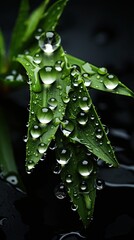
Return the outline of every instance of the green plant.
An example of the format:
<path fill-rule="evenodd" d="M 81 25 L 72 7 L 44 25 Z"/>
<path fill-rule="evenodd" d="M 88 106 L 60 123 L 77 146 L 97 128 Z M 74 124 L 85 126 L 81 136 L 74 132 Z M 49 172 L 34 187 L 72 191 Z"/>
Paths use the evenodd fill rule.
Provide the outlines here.
<path fill-rule="evenodd" d="M 21 87 L 22 85 L 29 84 L 30 98 L 30 104 L 28 126 L 26 142 L 26 170 L 29 174 L 34 169 L 40 160 L 45 154 L 47 162 L 47 151 L 50 145 L 54 143 L 58 171 L 60 167 L 60 176 L 74 205 L 85 227 L 88 226 L 93 215 L 96 194 L 97 180 L 97 173 L 98 167 L 94 159 L 99 158 L 111 167 L 118 167 L 118 163 L 112 147 L 107 135 L 105 127 L 101 122 L 91 98 L 90 93 L 91 88 L 102 91 L 134 97 L 134 93 L 118 80 L 116 76 L 112 74 L 104 67 L 96 67 L 89 63 L 74 57 L 65 52 L 61 44 L 61 40 L 56 30 L 59 20 L 68 0 L 59 0 L 51 5 L 49 0 L 42 1 L 41 5 L 35 9 L 32 13 L 29 13 L 29 4 L 28 0 L 22 0 L 21 3 L 17 20 L 12 35 L 9 53 L 6 54 L 4 39 L 1 31 L 0 34 L 0 78 L 3 89 L 7 87 Z M 17 169 L 12 156 L 12 151 L 10 143 L 4 142 L 2 137 L 0 141 L 1 154 L 0 158 L 3 177 L 7 178 L 9 172 L 13 172 L 17 174 Z M 10 152 L 6 153 L 5 146 L 10 147 Z M 1 116 L 1 124 L 4 125 L 4 121 Z M 3 127 L 3 132 L 2 136 L 7 132 Z"/>

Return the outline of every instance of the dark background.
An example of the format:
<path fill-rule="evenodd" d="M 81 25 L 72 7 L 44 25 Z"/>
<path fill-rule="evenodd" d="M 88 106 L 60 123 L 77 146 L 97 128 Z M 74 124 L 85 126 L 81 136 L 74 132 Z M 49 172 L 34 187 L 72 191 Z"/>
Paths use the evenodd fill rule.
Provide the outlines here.
<path fill-rule="evenodd" d="M 24 169 L 25 149 L 25 145 L 22 140 L 25 134 L 26 130 L 25 126 L 27 122 L 28 113 L 27 109 L 29 97 L 27 90 L 22 88 L 10 94 L 7 98 L 7 102 L 4 102 L 4 107 L 8 109 L 10 113 L 10 119 L 9 123 L 13 144 L 15 157 L 19 167 L 20 174 L 26 186 L 27 194 L 24 194 L 2 180 L 0 180 L 0 240 L 6 239 L 11 240 L 30 240 L 34 239 L 59 240 L 62 234 L 72 231 L 76 232 L 63 239 L 73 240 L 82 238 L 76 234 L 78 232 L 86 236 L 86 239 L 99 240 L 132 240 L 134 237 L 134 210 L 133 208 L 134 196 L 134 100 L 128 97 L 118 96 L 97 91 L 92 91 L 93 101 L 100 116 L 103 123 L 109 127 L 109 137 L 115 149 L 118 160 L 121 165 L 120 169 L 108 169 L 105 165 L 100 164 L 100 178 L 104 179 L 105 183 L 104 189 L 97 192 L 96 202 L 93 222 L 91 224 L 90 228 L 84 231 L 82 226 L 77 217 L 77 214 L 70 211 L 70 206 L 67 199 L 61 200 L 57 200 L 53 194 L 53 190 L 58 180 L 52 173 L 51 165 L 53 156 L 51 153 L 49 163 L 40 163 L 34 173 L 30 175 L 25 174 Z M 65 9 L 57 30 L 61 36 L 62 40 L 62 44 L 66 52 L 91 63 L 99 67 L 103 66 L 107 67 L 108 71 L 117 75 L 122 82 L 134 91 L 134 24 L 133 1 L 121 2 L 123 1 L 106 1 L 70 0 Z M 19 5 L 19 1 L 5 1 L 0 4 L 0 25 L 5 35 L 7 46 L 9 46 L 11 30 L 14 24 L 16 18 Z M 31 5 L 32 9 L 42 1 L 31 1 Z"/>

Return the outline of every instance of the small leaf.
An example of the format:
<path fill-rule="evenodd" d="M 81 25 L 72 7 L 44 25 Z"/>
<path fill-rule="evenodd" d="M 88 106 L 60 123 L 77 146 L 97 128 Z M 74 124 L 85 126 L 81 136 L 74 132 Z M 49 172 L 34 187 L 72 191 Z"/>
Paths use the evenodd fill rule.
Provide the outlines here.
<path fill-rule="evenodd" d="M 66 187 L 67 189 L 68 195 L 70 196 L 71 200 L 71 206 L 72 210 L 77 211 L 85 227 L 89 225 L 91 220 L 93 216 L 94 208 L 96 193 L 95 183 L 96 181 L 96 164 L 92 156 L 83 145 L 79 145 L 78 143 L 74 143 L 68 142 L 68 141 L 63 135 L 62 137 L 58 130 L 56 137 L 56 144 L 58 147 L 56 150 L 56 157 L 58 162 L 62 161 L 66 164 L 62 164 L 62 169 L 60 174 L 61 176 L 62 181 Z M 68 161 L 65 163 L 65 158 Z"/>
<path fill-rule="evenodd" d="M 50 6 L 46 13 L 45 13 L 40 26 L 41 26 L 41 28 L 45 31 L 54 31 L 56 27 L 57 26 L 62 13 L 63 13 L 63 11 L 68 1 L 69 0 L 60 0 L 58 1 L 57 1 Z"/>
<path fill-rule="evenodd" d="M 28 138 L 27 143 L 26 164 L 28 171 L 32 169 L 38 162 L 46 152 L 49 145 L 54 138 L 59 125 L 65 113 L 66 103 L 62 100 L 68 96 L 70 88 L 70 77 L 64 53 L 61 46 L 57 51 L 50 56 L 49 57 L 43 53 L 39 52 L 41 61 L 42 60 L 41 64 L 36 64 L 34 57 L 30 56 L 21 55 L 17 60 L 23 65 L 27 72 L 29 77 L 30 82 L 30 101 L 29 118 L 27 138 Z"/>
<path fill-rule="evenodd" d="M 93 88 L 97 90 L 99 90 L 111 93 L 129 96 L 130 97 L 134 97 L 134 92 L 122 83 L 119 80 L 115 75 L 111 74 L 110 75 L 105 67 L 101 67 L 99 68 L 89 63 L 83 61 L 72 56 L 67 54 L 67 57 L 70 64 L 77 64 L 81 68 L 81 72 L 84 80 L 85 80 L 88 85 L 89 82 L 89 87 L 87 86 L 88 89 Z"/>

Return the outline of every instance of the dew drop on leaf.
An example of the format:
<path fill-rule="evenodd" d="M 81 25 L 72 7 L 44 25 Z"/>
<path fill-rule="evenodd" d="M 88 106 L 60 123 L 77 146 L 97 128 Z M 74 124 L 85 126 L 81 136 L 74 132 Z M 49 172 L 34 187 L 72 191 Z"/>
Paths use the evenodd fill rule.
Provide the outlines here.
<path fill-rule="evenodd" d="M 87 111 L 90 109 L 92 103 L 90 98 L 89 98 L 85 96 L 86 97 L 82 97 L 79 101 L 79 107 L 82 109 L 80 110 Z"/>
<path fill-rule="evenodd" d="M 71 205 L 71 210 L 73 211 L 77 211 L 78 207 L 78 205 L 74 204 Z"/>
<path fill-rule="evenodd" d="M 78 167 L 78 171 L 81 176 L 86 177 L 87 177 L 92 173 L 93 169 L 93 165 L 91 161 L 85 160 L 81 160 L 83 161 L 79 162 Z"/>
<path fill-rule="evenodd" d="M 37 64 L 40 64 L 42 60 L 42 56 L 38 53 L 36 53 L 33 58 L 33 62 Z"/>
<path fill-rule="evenodd" d="M 97 130 L 96 128 L 95 135 L 97 139 L 101 139 L 103 137 L 103 133 L 102 129 L 98 128 Z"/>
<path fill-rule="evenodd" d="M 87 73 L 83 73 L 82 76 L 84 80 L 84 84 L 87 88 L 88 87 L 91 85 L 91 80 L 89 79 L 90 75 Z"/>
<path fill-rule="evenodd" d="M 72 175 L 71 174 L 67 174 L 66 177 L 65 181 L 67 182 L 65 183 L 69 183 L 67 184 L 72 183 L 73 179 Z"/>
<path fill-rule="evenodd" d="M 105 67 L 102 67 L 98 68 L 98 73 L 101 75 L 103 75 L 107 74 L 107 69 Z"/>
<path fill-rule="evenodd" d="M 52 54 L 55 51 L 60 47 L 61 40 L 60 36 L 57 33 L 52 31 L 49 31 L 44 33 L 40 36 L 39 41 L 39 46 L 43 51 L 45 53 L 48 55 Z"/>
<path fill-rule="evenodd" d="M 44 84 L 49 85 L 50 85 L 56 81 L 56 75 L 52 66 L 46 66 L 39 71 L 39 72 L 41 80 Z"/>
<path fill-rule="evenodd" d="M 57 107 L 58 104 L 56 99 L 55 98 L 50 98 L 48 101 L 49 107 L 52 111 L 53 110 Z"/>
<path fill-rule="evenodd" d="M 72 133 L 74 129 L 74 125 L 71 121 L 67 120 L 64 120 L 61 125 L 61 130 L 63 134 L 67 137 Z"/>
<path fill-rule="evenodd" d="M 33 138 L 34 139 L 36 139 L 40 137 L 41 135 L 41 129 L 38 125 L 34 125 L 31 129 L 30 131 L 31 135 Z"/>
<path fill-rule="evenodd" d="M 113 90 L 118 86 L 119 82 L 118 80 L 114 75 L 110 74 L 105 78 L 104 79 L 103 83 L 105 87 L 109 90 Z"/>
<path fill-rule="evenodd" d="M 60 174 L 61 173 L 61 169 L 62 169 L 60 164 L 57 163 L 54 168 L 53 171 L 54 174 Z"/>
<path fill-rule="evenodd" d="M 52 121 L 53 115 L 53 113 L 51 109 L 49 108 L 43 107 L 41 110 L 40 108 L 37 114 L 37 117 L 40 123 L 45 124 L 46 124 Z"/>
<path fill-rule="evenodd" d="M 87 191 L 87 185 L 86 181 L 83 181 L 81 182 L 79 188 L 80 186 L 80 191 L 85 192 Z"/>
<path fill-rule="evenodd" d="M 104 180 L 100 179 L 97 179 L 96 182 L 95 186 L 97 190 L 102 190 L 104 187 Z"/>
<path fill-rule="evenodd" d="M 86 124 L 88 121 L 88 117 L 87 113 L 86 113 L 82 111 L 83 112 L 78 113 L 77 118 L 78 123 L 81 125 L 86 125 Z"/>
<path fill-rule="evenodd" d="M 59 153 L 59 157 L 56 159 L 58 163 L 64 166 L 65 165 L 68 163 L 71 157 L 71 155 L 70 151 L 63 148 L 64 149 L 61 149 Z"/>
<path fill-rule="evenodd" d="M 38 146 L 38 150 L 40 154 L 45 153 L 47 149 L 47 145 L 44 143 L 40 143 Z"/>
<path fill-rule="evenodd" d="M 63 70 L 64 62 L 60 60 L 58 60 L 57 62 L 56 60 L 55 66 L 54 66 L 56 71 L 61 72 Z"/>

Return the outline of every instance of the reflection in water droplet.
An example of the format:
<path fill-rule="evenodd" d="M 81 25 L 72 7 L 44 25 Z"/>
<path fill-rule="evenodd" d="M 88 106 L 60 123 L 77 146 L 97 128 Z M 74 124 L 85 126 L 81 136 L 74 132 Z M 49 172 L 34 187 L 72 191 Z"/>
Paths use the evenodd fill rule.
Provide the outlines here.
<path fill-rule="evenodd" d="M 55 51 L 60 47 L 61 40 L 60 36 L 56 33 L 51 31 L 44 33 L 40 36 L 39 41 L 39 46 L 43 51 L 45 53 L 48 55 L 53 53 Z"/>
<path fill-rule="evenodd" d="M 105 78 L 104 79 L 103 83 L 105 87 L 109 90 L 113 90 L 118 86 L 119 82 L 119 80 L 113 75 L 111 74 L 109 75 Z"/>
<path fill-rule="evenodd" d="M 63 149 L 62 148 L 59 152 L 59 158 L 56 159 L 58 163 L 62 165 L 66 165 L 70 159 L 71 158 L 71 154 L 69 150 Z"/>
<path fill-rule="evenodd" d="M 27 172 L 28 174 L 32 172 L 30 171 L 34 168 L 35 164 L 34 161 L 30 160 L 29 160 L 26 165 L 27 169 Z"/>
<path fill-rule="evenodd" d="M 34 125 L 31 130 L 30 132 L 32 137 L 34 138 L 32 139 L 36 139 L 40 137 L 41 135 L 41 129 L 38 125 Z"/>
<path fill-rule="evenodd" d="M 87 185 L 86 181 L 82 181 L 80 185 L 80 191 L 87 192 Z"/>
<path fill-rule="evenodd" d="M 78 207 L 78 205 L 74 204 L 71 205 L 71 210 L 73 211 L 77 211 Z"/>
<path fill-rule="evenodd" d="M 45 124 L 46 124 L 52 121 L 53 115 L 53 113 L 51 109 L 49 108 L 43 107 L 45 108 L 39 109 L 39 110 L 37 114 L 37 117 L 40 123 Z"/>
<path fill-rule="evenodd" d="M 66 191 L 65 185 L 63 183 L 59 183 L 61 184 L 57 185 L 54 192 L 56 197 L 61 200 L 65 198 L 67 194 Z"/>
<path fill-rule="evenodd" d="M 82 160 L 84 161 L 79 162 L 78 167 L 78 171 L 80 175 L 84 177 L 88 177 L 92 172 L 93 170 L 93 166 L 92 162 L 87 160 Z"/>
<path fill-rule="evenodd" d="M 55 70 L 59 72 L 61 72 L 63 70 L 64 62 L 59 60 L 55 63 Z"/>

